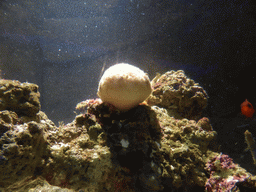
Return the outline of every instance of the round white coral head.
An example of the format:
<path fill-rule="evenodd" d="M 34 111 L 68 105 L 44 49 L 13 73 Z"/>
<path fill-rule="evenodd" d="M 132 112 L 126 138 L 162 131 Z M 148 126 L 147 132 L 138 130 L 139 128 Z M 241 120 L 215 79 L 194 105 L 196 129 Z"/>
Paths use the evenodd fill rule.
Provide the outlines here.
<path fill-rule="evenodd" d="M 136 67 L 129 64 L 124 63 L 120 63 L 112 66 L 105 71 L 99 83 L 98 91 L 98 95 L 102 101 L 113 105 L 121 111 L 126 111 L 137 106 L 142 102 L 151 94 L 152 90 L 149 78 L 143 71 Z"/>

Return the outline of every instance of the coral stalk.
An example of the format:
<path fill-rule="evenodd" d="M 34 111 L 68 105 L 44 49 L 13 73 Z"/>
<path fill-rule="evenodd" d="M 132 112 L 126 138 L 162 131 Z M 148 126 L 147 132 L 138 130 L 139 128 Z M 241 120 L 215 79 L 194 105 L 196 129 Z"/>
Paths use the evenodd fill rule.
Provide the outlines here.
<path fill-rule="evenodd" d="M 255 140 L 254 140 L 252 135 L 251 132 L 250 133 L 247 129 L 244 134 L 245 136 L 245 140 L 248 146 L 248 148 L 251 152 L 252 157 L 253 157 L 254 164 L 256 165 L 256 147 Z"/>

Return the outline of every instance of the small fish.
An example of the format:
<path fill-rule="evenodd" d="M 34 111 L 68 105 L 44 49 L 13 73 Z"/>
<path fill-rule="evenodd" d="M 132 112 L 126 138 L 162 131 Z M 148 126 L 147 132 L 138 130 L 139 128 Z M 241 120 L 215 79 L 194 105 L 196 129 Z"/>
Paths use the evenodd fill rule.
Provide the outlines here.
<path fill-rule="evenodd" d="M 241 113 L 247 117 L 252 118 L 255 111 L 251 103 L 246 99 L 241 105 Z"/>

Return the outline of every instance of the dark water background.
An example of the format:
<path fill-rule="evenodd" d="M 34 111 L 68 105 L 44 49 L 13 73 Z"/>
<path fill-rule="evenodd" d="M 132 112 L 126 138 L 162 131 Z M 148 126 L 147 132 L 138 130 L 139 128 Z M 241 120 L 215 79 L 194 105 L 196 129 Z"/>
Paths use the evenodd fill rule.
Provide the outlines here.
<path fill-rule="evenodd" d="M 219 133 L 218 137 L 223 151 L 233 155 L 239 163 L 251 158 L 249 153 L 244 151 L 245 146 L 243 132 L 248 128 L 256 138 L 256 127 L 254 119 L 247 119 L 240 114 L 240 104 L 247 98 L 256 108 L 255 79 L 255 38 L 255 3 L 251 0 L 232 0 L 228 1 L 218 0 L 182 0 L 178 1 L 130 0 L 111 0 L 107 1 L 99 0 L 88 1 L 58 0 L 19 0 L 6 0 L 0 2 L 0 68 L 2 72 L 2 78 L 19 80 L 38 84 L 40 88 L 42 109 L 55 124 L 59 121 L 70 122 L 76 117 L 73 112 L 77 103 L 83 100 L 97 97 L 96 92 L 102 68 L 106 68 L 116 63 L 125 62 L 136 65 L 147 72 L 152 80 L 157 72 L 163 73 L 169 70 L 184 70 L 186 74 L 200 84 L 207 92 L 209 96 L 208 106 L 203 115 L 210 118 L 214 129 Z"/>

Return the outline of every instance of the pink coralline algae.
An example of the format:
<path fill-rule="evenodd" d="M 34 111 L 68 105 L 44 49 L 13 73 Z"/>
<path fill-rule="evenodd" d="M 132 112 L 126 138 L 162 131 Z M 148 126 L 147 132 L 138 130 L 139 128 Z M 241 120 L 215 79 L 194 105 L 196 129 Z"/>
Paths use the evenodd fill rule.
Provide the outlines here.
<path fill-rule="evenodd" d="M 210 120 L 206 117 L 204 117 L 200 119 L 197 123 L 197 125 L 203 129 L 203 130 L 208 131 L 213 131 L 213 129 L 210 123 Z"/>
<path fill-rule="evenodd" d="M 246 181 L 244 180 L 250 176 L 246 174 L 244 169 L 240 168 L 237 164 L 233 163 L 233 160 L 228 155 L 222 154 L 215 157 L 210 161 L 206 164 L 206 170 L 210 172 L 210 177 L 207 181 L 205 185 L 205 190 L 209 192 L 222 192 L 231 191 L 235 189 L 236 187 L 236 183 Z"/>
<path fill-rule="evenodd" d="M 95 99 L 88 99 L 77 104 L 76 109 L 77 110 L 81 111 L 82 112 L 86 112 L 87 108 L 90 107 L 101 104 L 102 103 L 101 99 L 97 98 Z"/>

